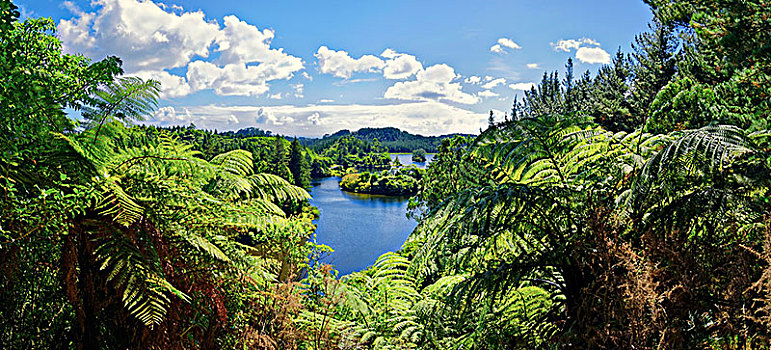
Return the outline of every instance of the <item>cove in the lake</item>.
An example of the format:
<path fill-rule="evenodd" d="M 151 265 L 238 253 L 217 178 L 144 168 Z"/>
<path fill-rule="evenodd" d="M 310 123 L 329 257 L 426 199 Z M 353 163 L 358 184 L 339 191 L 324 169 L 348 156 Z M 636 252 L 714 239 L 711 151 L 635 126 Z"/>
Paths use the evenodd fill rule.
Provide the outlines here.
<path fill-rule="evenodd" d="M 310 192 L 313 198 L 310 203 L 319 208 L 320 217 L 316 222 L 317 227 L 316 234 L 317 242 L 331 247 L 335 251 L 323 258 L 322 262 L 334 265 L 341 275 L 364 269 L 372 264 L 383 253 L 398 250 L 417 225 L 416 221 L 406 217 L 408 198 L 350 193 L 339 189 L 339 176 L 312 180 L 313 187 Z M 410 154 L 394 154 L 392 158 L 398 158 L 403 165 L 414 164 L 422 169 L 433 158 L 433 154 L 427 154 L 427 163 L 412 163 Z"/>

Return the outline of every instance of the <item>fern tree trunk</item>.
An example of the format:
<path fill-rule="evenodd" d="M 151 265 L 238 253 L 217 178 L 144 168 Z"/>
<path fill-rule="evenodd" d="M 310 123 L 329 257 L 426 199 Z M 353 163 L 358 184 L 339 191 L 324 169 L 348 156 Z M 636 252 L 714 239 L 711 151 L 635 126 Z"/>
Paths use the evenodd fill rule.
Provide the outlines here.
<path fill-rule="evenodd" d="M 77 349 L 98 349 L 100 345 L 99 323 L 98 318 L 99 307 L 96 293 L 98 289 L 96 278 L 98 268 L 94 261 L 94 244 L 90 238 L 88 232 L 82 224 L 76 221 L 72 225 L 71 229 L 64 239 L 62 255 L 62 279 L 67 297 L 73 308 L 75 315 L 75 323 L 72 329 L 72 340 Z"/>
<path fill-rule="evenodd" d="M 575 259 L 570 259 L 569 263 L 560 269 L 564 279 L 565 287 L 564 291 L 566 312 L 567 320 L 566 329 L 573 333 L 570 337 L 573 348 L 585 348 L 586 344 L 582 344 L 579 340 L 583 339 L 582 334 L 587 327 L 593 327 L 585 322 L 591 322 L 582 312 L 586 296 L 586 288 L 589 284 L 589 280 L 584 267 L 575 261 Z"/>

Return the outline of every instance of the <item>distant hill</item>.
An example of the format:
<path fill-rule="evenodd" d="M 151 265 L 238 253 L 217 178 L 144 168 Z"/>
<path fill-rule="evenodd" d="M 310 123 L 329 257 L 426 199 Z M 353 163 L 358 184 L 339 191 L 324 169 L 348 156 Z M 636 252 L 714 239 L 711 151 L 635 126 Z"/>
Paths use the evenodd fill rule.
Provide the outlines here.
<path fill-rule="evenodd" d="M 319 139 L 304 138 L 299 140 L 302 144 L 315 150 L 322 149 L 329 146 L 337 139 L 341 137 L 351 135 L 359 139 L 366 141 L 373 141 L 376 139 L 383 145 L 388 148 L 389 152 L 411 152 L 416 149 L 422 148 L 430 153 L 436 152 L 443 139 L 462 134 L 453 134 L 438 136 L 424 136 L 409 133 L 393 127 L 386 127 L 384 128 L 363 128 L 353 132 L 346 130 L 341 130 L 330 135 L 325 135 Z M 462 135 L 465 136 L 473 136 L 471 135 Z"/>

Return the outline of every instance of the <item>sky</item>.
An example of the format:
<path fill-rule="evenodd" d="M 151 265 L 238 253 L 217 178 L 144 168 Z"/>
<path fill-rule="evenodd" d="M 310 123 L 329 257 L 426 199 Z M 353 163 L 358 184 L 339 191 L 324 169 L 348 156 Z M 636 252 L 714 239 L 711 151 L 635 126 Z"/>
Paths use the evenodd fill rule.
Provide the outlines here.
<path fill-rule="evenodd" d="M 499 121 L 510 108 L 514 99 L 540 80 L 545 71 L 563 71 L 568 57 L 574 59 L 576 76 L 586 71 L 595 72 L 617 51 L 630 52 L 635 35 L 646 31 L 652 13 L 641 0 L 516 0 L 500 1 L 482 0 L 300 1 L 166 0 L 162 1 L 110 0 L 79 1 L 15 0 L 24 17 L 52 17 L 65 52 L 82 54 L 96 61 L 108 56 L 120 56 L 126 75 L 158 80 L 163 85 L 158 109 L 146 123 L 163 126 L 195 124 L 199 128 L 221 131 L 255 127 L 289 136 L 317 137 L 343 129 L 392 126 L 417 134 L 477 133 L 486 123 L 491 110 Z"/>

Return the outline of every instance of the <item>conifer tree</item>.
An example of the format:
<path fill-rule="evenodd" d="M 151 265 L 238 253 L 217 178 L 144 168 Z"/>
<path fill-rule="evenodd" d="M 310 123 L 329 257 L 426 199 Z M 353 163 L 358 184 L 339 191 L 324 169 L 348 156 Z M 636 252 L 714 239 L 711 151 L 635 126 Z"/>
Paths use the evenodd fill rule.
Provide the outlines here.
<path fill-rule="evenodd" d="M 291 144 L 290 151 L 289 168 L 292 174 L 294 180 L 294 184 L 299 187 L 306 188 L 310 187 L 310 167 L 307 158 L 303 155 L 302 148 L 297 139 L 295 138 Z"/>
<path fill-rule="evenodd" d="M 670 81 L 677 71 L 676 66 L 678 59 L 677 48 L 679 44 L 672 25 L 665 25 L 655 18 L 649 26 L 650 31 L 637 36 L 632 46 L 634 50 L 633 57 L 636 63 L 633 68 L 634 78 L 634 85 L 631 91 L 631 102 L 635 112 L 642 121 L 647 120 L 650 115 L 650 107 L 657 94 Z"/>
<path fill-rule="evenodd" d="M 287 153 L 286 149 L 284 145 L 284 141 L 282 137 L 276 136 L 274 139 L 272 162 L 273 161 L 271 172 L 272 173 L 281 177 L 291 183 L 294 183 L 294 179 L 292 173 L 289 168 Z"/>
<path fill-rule="evenodd" d="M 603 66 L 598 72 L 594 80 L 591 97 L 592 97 L 593 104 L 591 113 L 599 124 L 612 131 L 630 131 L 641 125 L 642 123 L 633 112 L 632 108 L 628 99 L 628 94 L 630 87 L 630 83 L 632 76 L 630 66 L 629 58 L 619 50 L 614 57 L 610 65 Z"/>

